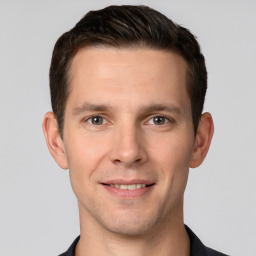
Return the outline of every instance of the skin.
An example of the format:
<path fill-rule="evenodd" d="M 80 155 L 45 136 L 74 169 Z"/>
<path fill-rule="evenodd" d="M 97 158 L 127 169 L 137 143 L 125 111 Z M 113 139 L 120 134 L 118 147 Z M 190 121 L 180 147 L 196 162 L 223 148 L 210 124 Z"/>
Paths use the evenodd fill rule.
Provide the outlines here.
<path fill-rule="evenodd" d="M 208 151 L 213 133 L 213 124 L 211 114 L 203 113 L 196 136 L 194 135 L 190 101 L 186 88 L 186 79 L 187 65 L 183 58 L 174 53 L 142 48 L 135 49 L 95 48 L 90 47 L 80 50 L 73 59 L 69 73 L 71 90 L 65 107 L 63 140 L 60 136 L 54 113 L 48 112 L 42 124 L 49 150 L 60 167 L 70 170 L 71 185 L 78 201 L 80 220 L 81 237 L 76 249 L 76 256 L 81 255 L 189 255 L 189 239 L 183 224 L 183 197 L 188 177 L 189 167 L 197 167 L 202 163 Z M 103 184 L 110 183 L 128 183 L 136 179 L 145 181 L 151 184 L 150 188 L 140 195 L 132 196 L 128 194 L 122 196 Z"/>

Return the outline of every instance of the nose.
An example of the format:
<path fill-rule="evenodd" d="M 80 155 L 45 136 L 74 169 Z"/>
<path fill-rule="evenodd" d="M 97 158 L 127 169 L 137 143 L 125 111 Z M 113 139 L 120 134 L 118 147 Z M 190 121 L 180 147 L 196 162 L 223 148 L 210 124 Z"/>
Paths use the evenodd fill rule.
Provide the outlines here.
<path fill-rule="evenodd" d="M 115 132 L 115 138 L 113 141 L 111 155 L 111 161 L 115 164 L 119 164 L 123 165 L 127 167 L 129 166 L 130 167 L 134 165 L 138 165 L 144 163 L 147 159 L 146 145 L 142 135 L 140 129 L 138 128 L 134 125 L 122 125 L 124 126 L 118 128 Z"/>

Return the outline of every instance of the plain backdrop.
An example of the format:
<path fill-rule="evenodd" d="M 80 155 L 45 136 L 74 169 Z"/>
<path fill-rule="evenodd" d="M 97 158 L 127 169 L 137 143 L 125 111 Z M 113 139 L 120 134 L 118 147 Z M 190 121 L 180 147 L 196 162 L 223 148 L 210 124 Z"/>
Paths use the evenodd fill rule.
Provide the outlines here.
<path fill-rule="evenodd" d="M 215 124 L 215 132 L 211 148 L 203 165 L 199 168 L 191 170 L 185 196 L 185 221 L 206 245 L 234 256 L 256 256 L 256 185 L 256 172 L 255 168 L 256 152 L 256 39 L 256 1 L 242 0 L 230 0 L 214 1 L 200 0 L 188 1 L 182 0 L 170 1 L 137 0 L 103 1 L 70 0 L 36 1 L 0 0 L 0 256 L 34 256 L 57 255 L 65 251 L 79 233 L 79 224 L 77 204 L 69 182 L 69 173 L 59 168 L 48 152 L 41 128 L 44 113 L 51 110 L 48 80 L 48 74 L 52 50 L 56 40 L 63 33 L 73 27 L 84 14 L 93 9 L 99 9 L 112 4 L 144 4 L 157 9 L 178 23 L 190 29 L 197 37 L 204 53 L 209 75 L 209 87 L 204 110 L 212 113 Z"/>

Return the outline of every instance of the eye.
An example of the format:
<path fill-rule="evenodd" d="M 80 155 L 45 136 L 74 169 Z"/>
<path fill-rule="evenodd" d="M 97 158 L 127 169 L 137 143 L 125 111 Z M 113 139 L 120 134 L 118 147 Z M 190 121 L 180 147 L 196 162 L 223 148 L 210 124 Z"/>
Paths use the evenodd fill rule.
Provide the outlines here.
<path fill-rule="evenodd" d="M 101 125 L 106 123 L 106 120 L 101 116 L 93 116 L 89 118 L 86 120 L 86 121 L 93 125 Z"/>
<path fill-rule="evenodd" d="M 149 124 L 162 125 L 163 125 L 169 122 L 169 119 L 163 116 L 154 116 L 154 117 L 150 119 Z"/>

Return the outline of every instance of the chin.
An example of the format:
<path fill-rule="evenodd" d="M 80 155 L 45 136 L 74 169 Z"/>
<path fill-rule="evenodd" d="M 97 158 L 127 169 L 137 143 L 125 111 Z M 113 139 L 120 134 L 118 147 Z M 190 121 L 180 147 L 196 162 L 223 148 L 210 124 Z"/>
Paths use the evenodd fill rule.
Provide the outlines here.
<path fill-rule="evenodd" d="M 124 236 L 134 236 L 132 237 L 138 236 L 142 236 L 148 233 L 151 228 L 150 226 L 143 224 L 139 225 L 113 225 L 111 226 L 109 225 L 106 227 L 105 228 L 112 233 L 118 234 Z"/>
<path fill-rule="evenodd" d="M 127 216 L 127 213 L 126 215 L 111 217 L 111 221 L 110 222 L 108 218 L 104 220 L 102 220 L 101 225 L 105 227 L 105 229 L 106 229 L 112 233 L 113 233 L 125 236 L 140 236 L 145 235 L 150 231 L 156 226 L 158 222 L 156 217 L 151 216 L 147 216 L 147 217 L 143 214 L 141 215 L 135 214 L 132 216 Z"/>

